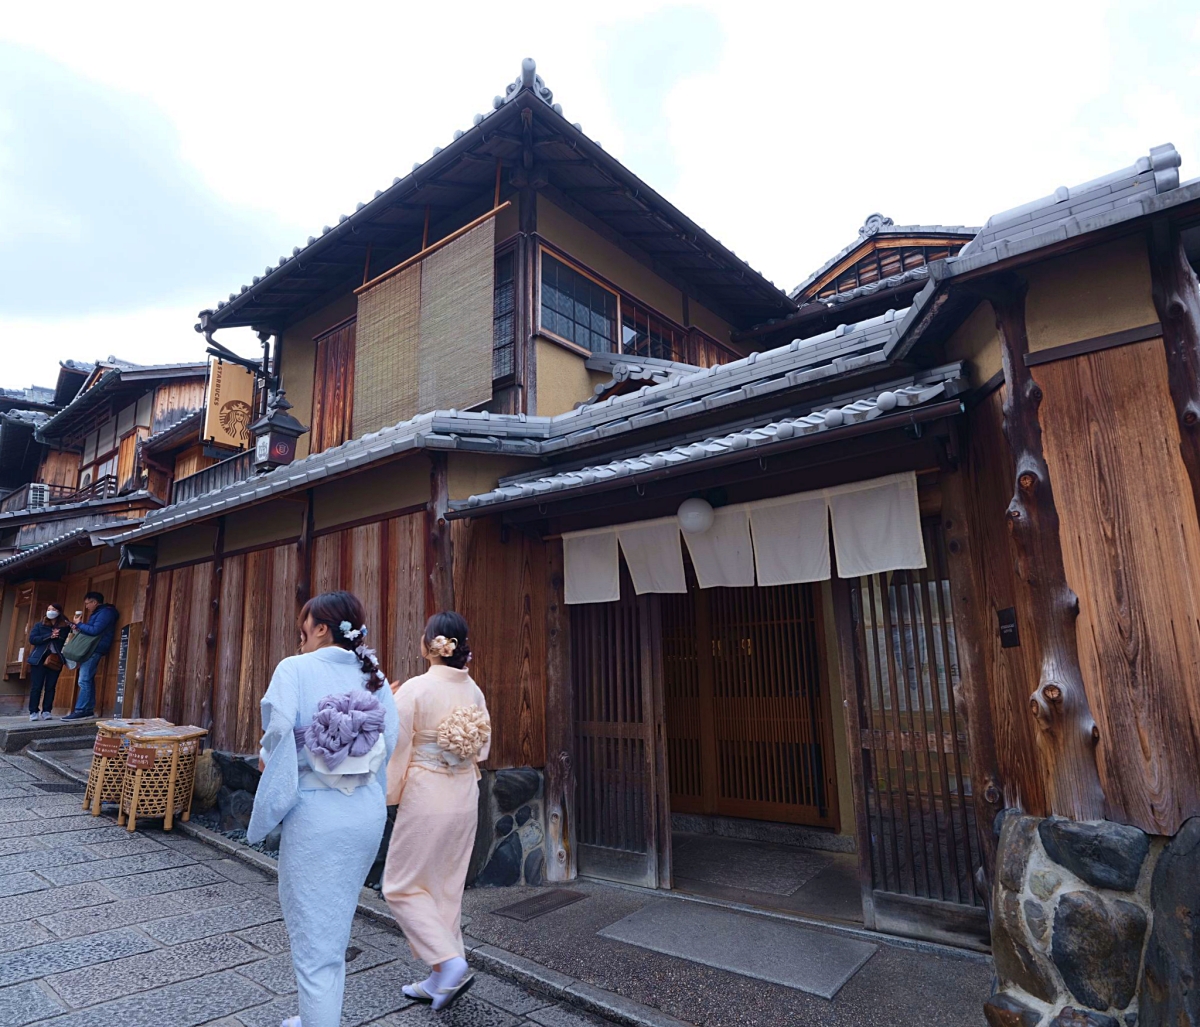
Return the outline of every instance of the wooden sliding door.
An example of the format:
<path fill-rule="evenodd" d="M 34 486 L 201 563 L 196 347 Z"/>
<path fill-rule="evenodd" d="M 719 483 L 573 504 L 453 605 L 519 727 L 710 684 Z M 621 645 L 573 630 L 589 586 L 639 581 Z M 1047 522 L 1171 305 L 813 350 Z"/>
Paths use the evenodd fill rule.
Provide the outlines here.
<path fill-rule="evenodd" d="M 665 763 L 663 749 L 659 596 L 635 596 L 631 582 L 623 571 L 622 597 L 618 602 L 571 607 L 572 656 L 578 791 L 578 867 L 582 875 L 651 887 L 670 887 L 670 849 L 669 812 L 665 799 Z"/>
<path fill-rule="evenodd" d="M 817 595 L 811 585 L 700 589 L 692 579 L 689 594 L 662 596 L 663 652 L 672 811 L 824 826 L 837 826 L 836 789 L 824 675 Z"/>
<path fill-rule="evenodd" d="M 848 692 L 852 698 L 848 720 L 859 817 L 859 846 L 867 927 L 983 948 L 989 938 L 986 914 L 974 884 L 981 861 L 972 797 L 967 729 L 953 693 L 960 674 L 942 528 L 936 518 L 925 522 L 926 569 L 878 574 L 835 584 Z"/>

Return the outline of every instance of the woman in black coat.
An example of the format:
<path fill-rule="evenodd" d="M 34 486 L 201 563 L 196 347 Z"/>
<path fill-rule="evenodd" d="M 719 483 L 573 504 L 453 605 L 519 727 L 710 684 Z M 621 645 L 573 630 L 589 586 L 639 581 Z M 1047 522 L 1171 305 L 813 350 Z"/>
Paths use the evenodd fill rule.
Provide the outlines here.
<path fill-rule="evenodd" d="M 29 711 L 31 721 L 51 719 L 57 682 L 63 665 L 61 651 L 70 633 L 71 623 L 64 615 L 57 604 L 49 603 L 45 617 L 30 629 L 29 642 L 31 649 L 28 656 L 31 672 Z"/>

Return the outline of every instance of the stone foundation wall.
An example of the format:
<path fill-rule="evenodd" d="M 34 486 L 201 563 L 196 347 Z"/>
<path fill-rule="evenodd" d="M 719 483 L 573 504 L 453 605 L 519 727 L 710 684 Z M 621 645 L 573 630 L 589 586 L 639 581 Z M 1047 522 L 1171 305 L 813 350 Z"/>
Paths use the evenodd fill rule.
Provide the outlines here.
<path fill-rule="evenodd" d="M 1200 959 L 1197 916 L 1200 912 L 1200 819 L 1189 820 L 1174 839 L 1154 838 L 1134 828 L 1105 821 L 1080 823 L 1058 818 L 1037 818 L 1013 813 L 1002 815 L 992 913 L 992 943 L 999 990 L 984 1006 L 991 1027 L 1200 1027 L 1200 983 L 1195 977 Z"/>
<path fill-rule="evenodd" d="M 499 887 L 521 885 L 542 885 L 545 880 L 544 778 L 541 771 L 530 767 L 510 770 L 484 771 L 480 786 L 479 818 L 475 848 L 468 873 L 468 884 L 478 887 Z"/>

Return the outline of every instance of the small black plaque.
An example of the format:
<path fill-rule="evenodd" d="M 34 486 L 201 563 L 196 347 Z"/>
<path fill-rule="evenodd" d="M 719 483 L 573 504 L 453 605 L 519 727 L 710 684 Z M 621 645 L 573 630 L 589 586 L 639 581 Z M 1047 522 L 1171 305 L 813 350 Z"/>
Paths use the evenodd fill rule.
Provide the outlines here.
<path fill-rule="evenodd" d="M 524 922 L 528 921 L 587 898 L 585 894 L 564 889 L 555 888 L 547 890 L 538 895 L 511 905 L 492 910 L 494 914 Z"/>
<path fill-rule="evenodd" d="M 1006 648 L 1019 647 L 1020 643 L 1015 608 L 1011 607 L 997 611 L 1001 647 Z"/>
<path fill-rule="evenodd" d="M 45 792 L 58 793 L 81 793 L 85 791 L 85 787 L 81 784 L 70 782 L 56 782 L 52 783 L 44 782 L 33 782 L 33 787 Z"/>

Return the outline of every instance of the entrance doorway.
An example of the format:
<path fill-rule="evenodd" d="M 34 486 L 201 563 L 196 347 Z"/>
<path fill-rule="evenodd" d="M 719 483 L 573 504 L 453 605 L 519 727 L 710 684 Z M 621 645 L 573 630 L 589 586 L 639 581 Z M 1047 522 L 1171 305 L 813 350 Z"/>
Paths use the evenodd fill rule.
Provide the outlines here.
<path fill-rule="evenodd" d="M 671 812 L 713 815 L 828 827 L 838 826 L 829 716 L 825 701 L 819 603 L 811 585 L 700 589 L 692 578 L 687 595 L 662 595 L 663 667 Z"/>

